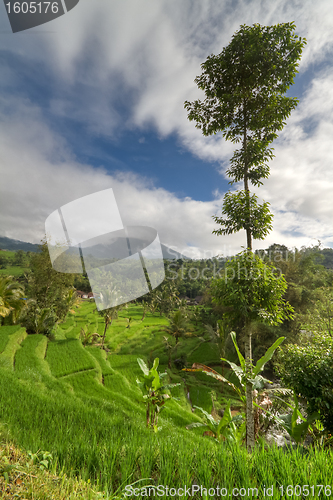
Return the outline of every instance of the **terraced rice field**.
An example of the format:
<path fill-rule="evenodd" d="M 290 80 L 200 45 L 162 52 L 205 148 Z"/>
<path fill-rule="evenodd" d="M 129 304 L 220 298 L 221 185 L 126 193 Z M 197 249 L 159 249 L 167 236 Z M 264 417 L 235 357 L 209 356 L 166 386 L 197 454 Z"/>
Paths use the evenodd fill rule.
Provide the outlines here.
<path fill-rule="evenodd" d="M 84 305 L 54 332 L 55 340 L 51 341 L 41 335 L 28 335 L 20 326 L 0 327 L 0 434 L 3 428 L 19 446 L 34 453 L 42 449 L 52 453 L 54 470 L 64 469 L 70 475 L 91 481 L 98 489 L 113 493 L 119 487 L 147 478 L 142 484 L 169 485 L 176 488 L 192 484 L 201 484 L 209 487 L 218 484 L 228 488 L 258 487 L 258 498 L 263 498 L 262 484 L 272 484 L 277 494 L 271 498 L 280 498 L 279 484 L 329 484 L 333 482 L 332 468 L 326 465 L 333 462 L 330 451 L 319 453 L 310 450 L 308 457 L 295 453 L 283 454 L 282 450 L 254 450 L 250 461 L 245 448 L 231 449 L 202 436 L 202 429 L 185 430 L 187 425 L 201 420 L 201 415 L 193 413 L 186 395 L 189 391 L 192 402 L 210 411 L 212 406 L 210 389 L 217 389 L 216 382 L 210 379 L 210 387 L 204 384 L 204 374 L 181 372 L 169 373 L 171 381 L 181 383 L 172 392 L 179 400 L 169 401 L 159 418 L 160 431 L 156 434 L 147 429 L 145 423 L 145 406 L 135 380 L 142 374 L 137 362 L 138 355 L 148 361 L 160 353 L 167 361 L 167 356 L 161 342 L 164 333 L 161 328 L 167 320 L 151 314 L 147 323 L 141 321 L 140 307 L 123 310 L 108 332 L 106 340 L 110 353 L 93 346 L 83 346 L 79 338 L 81 328 L 95 332 L 103 332 L 102 319 L 92 312 L 93 304 Z M 192 337 L 178 349 L 184 351 L 190 360 L 206 364 L 217 355 L 212 346 Z M 133 317 L 130 329 L 126 317 Z M 159 368 L 164 371 L 166 361 Z M 194 495 L 186 498 L 202 498 Z"/>

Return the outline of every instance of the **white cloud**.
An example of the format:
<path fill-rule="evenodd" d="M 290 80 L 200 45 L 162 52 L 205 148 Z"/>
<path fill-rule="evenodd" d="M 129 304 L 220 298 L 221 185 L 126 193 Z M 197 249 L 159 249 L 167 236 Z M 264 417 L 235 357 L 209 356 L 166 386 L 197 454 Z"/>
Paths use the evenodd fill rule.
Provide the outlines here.
<path fill-rule="evenodd" d="M 184 249 L 189 245 L 202 250 L 208 245 L 215 254 L 217 246 L 215 238 L 209 234 L 213 226 L 209 216 L 215 209 L 215 202 L 205 203 L 189 199 L 182 201 L 163 189 L 154 189 L 149 181 L 133 174 L 122 174 L 112 177 L 101 169 L 97 170 L 87 165 L 79 164 L 71 155 L 64 140 L 49 129 L 41 117 L 38 108 L 29 102 L 17 100 L 6 104 L 11 106 L 11 116 L 3 113 L 5 105 L 2 99 L 0 105 L 1 171 L 0 200 L 0 226 L 2 235 L 23 240 L 37 242 L 43 237 L 45 219 L 55 210 L 61 206 L 85 195 L 112 187 L 125 225 L 148 225 L 157 229 L 161 239 L 165 244 Z M 203 235 L 202 227 L 206 228 Z"/>
<path fill-rule="evenodd" d="M 70 13 L 47 25 L 35 29 L 36 34 L 21 33 L 11 36 L 1 36 L 1 50 L 28 62 L 30 68 L 45 68 L 53 74 L 53 95 L 46 110 L 48 114 L 76 121 L 87 128 L 92 134 L 114 137 L 119 131 L 138 127 L 144 129 L 150 123 L 161 136 L 176 132 L 185 148 L 206 161 L 225 161 L 232 156 L 233 146 L 217 136 L 206 138 L 188 122 L 183 105 L 184 101 L 196 99 L 201 95 L 192 80 L 200 73 L 200 65 L 210 53 L 218 53 L 241 24 L 270 24 L 295 20 L 299 34 L 309 39 L 300 66 L 300 75 L 310 75 L 313 65 L 325 59 L 332 48 L 333 11 L 329 0 L 323 0 L 319 6 L 310 0 L 290 2 L 243 1 L 187 0 L 123 0 L 116 2 L 94 0 L 79 3 Z M 206 249 L 227 254 L 238 250 L 246 240 L 242 233 L 225 238 L 211 235 L 214 225 L 210 215 L 219 212 L 222 202 L 220 198 L 206 203 L 188 199 L 180 200 L 163 189 L 154 189 L 148 182 L 137 176 L 112 177 L 102 170 L 79 164 L 64 138 L 50 129 L 38 104 L 10 94 L 11 85 L 20 79 L 12 70 L 1 74 L 1 83 L 6 89 L 6 101 L 1 98 L 1 210 L 0 221 L 1 233 L 12 237 L 34 241 L 42 236 L 44 221 L 48 214 L 63 204 L 81 196 L 113 186 L 126 224 L 146 224 L 158 228 L 162 241 L 183 251 L 189 244 L 193 250 Z M 257 194 L 271 203 L 275 214 L 274 231 L 264 242 L 255 242 L 256 249 L 278 241 L 291 246 L 305 244 L 313 237 L 332 245 L 332 138 L 333 73 L 327 70 L 315 76 L 275 147 L 276 159 L 272 162 L 271 175 Z M 118 109 L 119 103 L 128 108 L 126 118 Z M 9 29 L 4 17 L 1 22 L 1 29 Z"/>

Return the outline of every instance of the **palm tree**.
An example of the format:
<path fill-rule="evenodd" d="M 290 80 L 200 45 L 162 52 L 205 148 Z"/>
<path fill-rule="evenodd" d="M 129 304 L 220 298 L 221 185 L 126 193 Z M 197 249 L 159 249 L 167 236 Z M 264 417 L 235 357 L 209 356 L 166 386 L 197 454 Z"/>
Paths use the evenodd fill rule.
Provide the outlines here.
<path fill-rule="evenodd" d="M 176 345 L 178 344 L 179 338 L 183 336 L 187 333 L 188 333 L 188 322 L 182 310 L 177 310 L 171 318 L 169 318 L 169 325 L 162 328 L 166 331 L 165 332 L 174 337 L 175 337 L 176 341 Z"/>
<path fill-rule="evenodd" d="M 102 343 L 101 345 L 104 349 L 104 345 L 106 334 L 108 327 L 112 325 L 113 320 L 118 318 L 118 312 L 125 307 L 127 307 L 126 304 L 121 303 L 112 307 L 104 309 L 98 311 L 98 314 L 103 317 L 104 321 L 104 331 L 102 337 Z M 106 305 L 111 302 L 111 298 L 120 300 L 121 298 L 115 290 L 110 288 L 103 291 L 103 301 Z"/>
<path fill-rule="evenodd" d="M 178 297 L 178 291 L 176 287 L 173 283 L 166 283 L 159 288 L 155 289 L 152 294 L 152 299 L 153 305 L 160 313 L 160 317 L 164 313 L 166 314 L 173 310 L 175 306 L 179 304 L 180 301 Z"/>
<path fill-rule="evenodd" d="M 24 290 L 23 286 L 18 283 L 14 281 L 12 276 L 0 276 L 0 318 L 0 325 L 3 317 L 4 318 L 12 314 L 12 320 L 14 324 L 16 322 L 21 312 L 25 305 L 24 299 Z"/>
<path fill-rule="evenodd" d="M 122 307 L 123 306 L 119 305 L 117 306 L 99 311 L 98 314 L 103 317 L 104 321 L 104 331 L 102 337 L 102 347 L 104 347 L 104 345 L 106 334 L 108 327 L 112 325 L 113 320 L 118 318 L 118 312 Z"/>

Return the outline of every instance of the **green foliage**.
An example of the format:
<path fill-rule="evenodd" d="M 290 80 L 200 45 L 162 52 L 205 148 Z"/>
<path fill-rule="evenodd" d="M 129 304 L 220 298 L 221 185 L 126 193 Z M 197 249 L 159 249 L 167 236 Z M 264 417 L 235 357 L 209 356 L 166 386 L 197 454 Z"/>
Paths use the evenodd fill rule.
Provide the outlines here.
<path fill-rule="evenodd" d="M 197 406 L 202 408 L 211 414 L 212 411 L 212 398 L 210 392 L 210 385 L 207 384 L 207 377 L 204 379 L 200 379 L 201 372 L 197 372 L 194 377 L 187 377 L 186 385 L 191 403 L 193 407 Z"/>
<path fill-rule="evenodd" d="M 272 224 L 273 216 L 269 210 L 269 202 L 257 203 L 258 198 L 255 194 L 249 195 L 244 189 L 233 193 L 227 192 L 223 200 L 222 213 L 228 217 L 226 219 L 216 216 L 212 216 L 215 222 L 223 226 L 222 228 L 213 231 L 213 234 L 222 235 L 227 235 L 242 230 L 240 229 L 250 230 L 251 234 L 254 239 L 264 239 L 273 228 Z"/>
<path fill-rule="evenodd" d="M 308 411 L 309 415 L 319 412 L 321 421 L 325 428 L 326 432 L 333 433 L 333 397 L 332 390 L 333 368 L 332 362 L 333 350 L 333 337 L 315 334 L 312 339 L 302 343 L 302 345 L 290 344 L 284 347 L 279 353 L 276 369 L 284 384 L 295 392 L 305 398 L 308 404 Z"/>
<path fill-rule="evenodd" d="M 44 360 L 48 343 L 48 339 L 43 335 L 28 335 L 21 344 L 21 348 L 15 353 L 15 371 L 21 373 L 28 372 L 31 376 L 34 371 L 38 379 L 41 373 L 50 375 L 51 373 L 48 363 Z"/>
<path fill-rule="evenodd" d="M 219 55 L 210 55 L 202 65 L 202 75 L 194 79 L 199 88 L 205 92 L 206 97 L 205 101 L 185 102 L 189 120 L 194 120 L 205 136 L 222 132 L 222 136 L 234 143 L 242 142 L 242 147 L 234 152 L 227 174 L 231 179 L 230 184 L 244 180 L 244 190 L 226 194 L 222 211 L 228 218 L 213 217 L 215 221 L 223 226 L 215 234 L 230 234 L 244 228 L 247 234 L 247 248 L 252 250 L 252 238 L 263 239 L 271 229 L 272 215 L 269 210 L 269 203 L 258 204 L 256 195 L 250 195 L 249 182 L 256 186 L 262 185 L 262 179 L 269 176 L 268 160 L 272 159 L 274 155 L 269 145 L 277 136 L 277 132 L 283 129 L 286 119 L 297 105 L 298 99 L 284 96 L 294 79 L 305 40 L 297 37 L 294 32 L 295 23 L 285 23 L 267 27 L 257 24 L 250 26 L 242 25 Z"/>
<path fill-rule="evenodd" d="M 6 483 L 1 473 L 4 463 L 2 459 L 3 449 L 0 444 L 0 492 L 11 485 L 10 500 L 17 493 L 18 497 L 27 498 L 82 499 L 122 497 L 122 485 L 129 484 L 144 478 L 151 478 L 154 484 L 167 484 L 176 488 L 189 484 L 222 484 L 227 488 L 250 486 L 258 488 L 258 498 L 264 497 L 262 484 L 272 484 L 277 492 L 280 484 L 329 484 L 333 479 L 332 469 L 326 466 L 332 461 L 332 450 L 309 449 L 306 457 L 293 450 L 286 454 L 275 447 L 264 449 L 256 447 L 250 457 L 242 447 L 220 445 L 197 434 L 200 429 L 187 432 L 185 426 L 200 419 L 191 412 L 181 377 L 193 376 L 183 371 L 180 377 L 172 373 L 172 382 L 182 382 L 176 389 L 181 401 L 167 400 L 166 409 L 158 416 L 162 429 L 156 437 L 145 426 L 145 414 L 135 379 L 143 373 L 135 359 L 150 355 L 143 344 L 136 343 L 129 355 L 108 354 L 95 347 L 79 347 L 79 340 L 66 340 L 51 342 L 45 337 L 32 335 L 25 338 L 15 352 L 14 369 L 0 368 L 0 421 L 6 423 L 6 428 L 16 443 L 35 454 L 40 450 L 48 450 L 53 454 L 52 469 L 56 467 L 56 475 L 49 480 L 48 470 L 42 473 L 37 464 L 21 471 L 29 475 L 29 481 L 23 480 L 32 490 L 19 490 L 15 482 L 18 476 L 12 468 L 8 473 L 11 483 Z M 119 317 L 114 323 L 121 325 L 116 340 L 116 347 L 128 342 L 123 333 L 139 338 L 145 332 L 148 337 L 154 335 L 161 339 L 158 325 L 166 322 L 165 318 L 148 314 L 147 320 L 153 321 L 146 329 L 136 331 L 139 323 L 126 330 L 126 321 Z M 84 303 L 59 329 L 70 334 L 74 325 L 79 335 L 82 319 L 90 326 L 98 319 L 102 327 L 102 319 L 95 314 L 92 319 L 93 303 Z M 47 343 L 48 348 L 44 362 L 47 366 L 51 358 L 67 358 L 68 371 L 77 370 L 66 376 L 56 378 L 41 367 Z M 100 368 L 84 370 L 80 352 L 92 355 Z M 19 328 L 15 326 L 0 328 L 0 336 L 8 337 Z M 78 486 L 77 476 L 90 481 L 95 489 L 86 493 L 87 484 Z M 130 314 L 141 316 L 141 307 L 134 306 Z M 194 374 L 198 378 L 197 387 L 203 387 L 200 376 L 209 380 L 205 374 Z M 201 339 L 189 338 L 191 351 Z M 64 345 L 66 344 L 78 344 L 66 355 Z M 60 351 L 58 357 L 51 352 L 54 347 Z M 220 383 L 211 379 L 216 390 Z M 63 488 L 58 496 L 55 486 Z M 45 491 L 38 487 L 47 484 Z M 206 383 L 208 395 L 211 387 Z M 199 403 L 208 413 L 208 408 Z M 98 375 L 100 369 L 104 379 Z M 76 358 L 81 360 L 76 366 Z"/>
<path fill-rule="evenodd" d="M 305 419 L 299 410 L 298 398 L 294 393 L 294 408 L 289 405 L 293 410 L 293 412 L 285 415 L 279 415 L 279 417 L 275 417 L 275 420 L 279 423 L 286 429 L 289 434 L 298 444 L 303 442 L 305 438 L 312 423 L 313 422 L 318 419 L 319 415 L 318 413 L 311 414 Z M 297 423 L 298 419 L 302 419 L 302 423 Z"/>
<path fill-rule="evenodd" d="M 210 342 L 203 342 L 198 345 L 189 353 L 188 358 L 188 362 L 191 364 L 196 363 L 200 363 L 204 364 L 208 366 L 213 363 L 219 363 L 220 359 L 218 345 L 214 343 Z"/>
<path fill-rule="evenodd" d="M 55 464 L 52 454 L 46 451 L 30 452 L 27 453 L 15 446 L 14 443 L 6 439 L 1 439 L 0 448 L 0 493 L 3 500 L 23 499 L 54 500 L 101 500 L 105 497 L 103 493 L 99 493 L 93 490 L 89 481 L 85 482 L 76 478 L 71 478 L 62 471 L 55 472 Z M 120 499 L 120 496 L 108 496 L 108 500 L 115 500 Z M 28 477 L 30 480 L 23 480 Z"/>
<path fill-rule="evenodd" d="M 10 317 L 12 324 L 16 322 L 25 306 L 23 299 L 24 295 L 24 291 L 23 286 L 13 280 L 12 276 L 0 276 L 0 326 L 1 324 L 2 318 Z"/>
<path fill-rule="evenodd" d="M 283 274 L 288 286 L 283 298 L 295 309 L 294 319 L 290 318 L 284 321 L 284 328 L 288 330 L 288 336 L 291 340 L 296 341 L 301 330 L 308 330 L 328 333 L 331 327 L 331 321 L 332 314 L 330 297 L 332 293 L 333 277 L 332 269 L 325 269 L 320 262 L 322 255 L 320 248 L 320 244 L 313 247 L 303 247 L 299 250 L 289 250 L 286 246 L 282 245 L 273 244 L 268 249 L 256 251 L 256 254 L 261 257 L 264 262 L 272 262 L 279 272 Z"/>
<path fill-rule="evenodd" d="M 23 314 L 22 313 L 21 321 L 28 333 L 32 334 L 37 334 L 50 335 L 56 323 L 57 319 L 56 313 L 53 308 L 48 307 L 40 308 L 36 300 L 30 299 L 27 304 L 27 306 Z"/>
<path fill-rule="evenodd" d="M 230 329 L 229 321 L 225 318 L 221 319 L 223 320 L 218 320 L 216 326 L 216 330 L 210 325 L 204 325 L 209 334 L 212 340 L 216 342 L 218 346 L 219 350 L 220 358 L 224 358 L 226 354 L 226 344 L 231 332 L 231 327 Z M 222 375 L 224 375 L 224 362 L 222 359 Z"/>
<path fill-rule="evenodd" d="M 169 318 L 169 325 L 162 328 L 167 333 L 172 336 L 176 339 L 176 345 L 179 341 L 179 338 L 183 337 L 187 334 L 190 334 L 189 329 L 189 323 L 183 311 L 181 310 L 176 310 Z"/>
<path fill-rule="evenodd" d="M 266 145 L 277 137 L 276 131 L 281 130 L 285 120 L 298 103 L 297 99 L 283 96 L 294 80 L 305 39 L 298 38 L 293 32 L 295 28 L 295 23 L 284 23 L 266 27 L 255 24 L 251 27 L 244 25 L 235 33 L 229 45 L 217 56 L 212 55 L 202 64 L 203 74 L 194 81 L 206 94 L 206 102 L 196 101 L 192 103 L 186 102 L 185 107 L 189 112 L 189 119 L 196 121 L 196 127 L 202 130 L 205 136 L 221 131 L 225 138 L 237 143 L 243 134 L 244 114 L 243 102 L 247 103 L 248 115 L 247 119 L 252 143 L 251 154 L 257 165 L 261 165 L 267 155 Z M 256 180 L 255 171 L 251 176 Z"/>
<path fill-rule="evenodd" d="M 29 303 L 24 317 L 22 323 L 27 329 L 29 333 L 36 333 L 36 328 L 38 333 L 48 334 L 56 322 L 63 321 L 71 308 L 74 300 L 75 300 L 73 284 L 74 278 L 74 274 L 62 273 L 56 271 L 52 268 L 46 240 L 39 245 L 40 252 L 32 255 L 30 259 L 30 269 L 27 275 L 27 280 L 28 284 L 27 291 L 28 298 L 33 299 Z"/>
<path fill-rule="evenodd" d="M 51 468 L 53 460 L 53 458 L 52 454 L 46 451 L 42 451 L 40 449 L 37 453 L 28 452 L 28 456 L 32 465 L 37 465 L 39 469 L 43 470 Z"/>
<path fill-rule="evenodd" d="M 0 250 L 0 269 L 6 269 L 11 262 L 12 264 L 13 258 L 15 256 L 15 252 L 11 252 Z M 11 255 L 8 255 L 9 254 Z"/>
<path fill-rule="evenodd" d="M 144 375 L 141 381 L 137 379 L 137 383 L 142 391 L 143 398 L 147 406 L 146 417 L 147 427 L 153 428 L 156 433 L 158 429 L 157 426 L 158 414 L 163 408 L 167 399 L 170 399 L 170 395 L 164 391 L 181 384 L 166 384 L 162 385 L 161 379 L 167 375 L 167 373 L 159 374 L 157 370 L 159 363 L 159 359 L 155 358 L 152 368 L 149 370 L 145 362 L 139 357 L 137 361 Z"/>
<path fill-rule="evenodd" d="M 190 429 L 198 427 L 203 427 L 208 430 L 208 434 L 213 436 L 217 441 L 226 440 L 237 445 L 241 444 L 245 436 L 246 428 L 245 426 L 244 415 L 239 415 L 232 417 L 230 409 L 230 401 L 229 399 L 222 418 L 218 422 L 208 413 L 199 406 L 193 406 L 202 412 L 205 418 L 205 423 L 194 423 L 190 424 L 185 428 Z M 243 421 L 239 427 L 236 423 L 240 422 Z"/>
<path fill-rule="evenodd" d="M 231 318 L 234 323 L 241 319 L 249 322 L 258 320 L 272 324 L 282 323 L 283 320 L 292 316 L 293 308 L 283 300 L 283 295 L 287 288 L 287 283 L 283 275 L 277 276 L 274 268 L 270 263 L 265 264 L 258 256 L 248 251 L 244 251 L 239 254 L 233 259 L 227 262 L 224 271 L 224 278 L 217 278 L 211 281 L 211 294 L 215 303 L 220 304 L 229 308 L 225 315 Z"/>
<path fill-rule="evenodd" d="M 14 263 L 14 265 L 23 267 L 27 267 L 29 264 L 29 255 L 25 252 L 23 250 L 19 250 L 15 252 Z"/>
<path fill-rule="evenodd" d="M 89 331 L 88 332 L 86 328 L 81 328 L 80 334 L 80 338 L 84 346 L 91 345 L 95 344 L 100 336 L 96 333 Z"/>
<path fill-rule="evenodd" d="M 104 346 L 105 339 L 107 330 L 112 324 L 113 320 L 118 318 L 118 314 L 121 309 L 123 309 L 124 305 L 120 304 L 113 307 L 105 309 L 98 311 L 99 316 L 103 317 L 104 323 L 104 331 L 102 337 L 102 346 Z M 112 292 L 109 292 L 110 297 L 112 294 Z"/>
<path fill-rule="evenodd" d="M 76 290 L 79 290 L 87 293 L 92 292 L 92 291 L 89 280 L 87 276 L 88 275 L 80 274 L 75 274 L 74 281 L 74 286 Z"/>
<path fill-rule="evenodd" d="M 227 359 L 223 360 L 228 363 L 239 381 L 241 389 L 239 387 L 232 383 L 221 375 L 210 372 L 204 372 L 208 375 L 225 382 L 236 391 L 241 400 L 245 403 L 246 399 L 246 388 L 248 381 L 254 390 L 262 390 L 264 386 L 264 383 L 271 382 L 260 375 L 266 364 L 272 357 L 279 346 L 285 339 L 284 337 L 279 338 L 266 352 L 257 362 L 254 367 L 253 364 L 247 365 L 245 360 L 238 347 L 235 332 L 231 332 L 230 335 L 234 344 L 239 359 L 240 367 Z"/>
<path fill-rule="evenodd" d="M 151 297 L 151 310 L 155 310 L 159 311 L 160 315 L 170 313 L 179 303 L 178 291 L 174 283 L 170 281 L 164 282 L 156 288 L 150 293 Z"/>
<path fill-rule="evenodd" d="M 332 287 L 321 287 L 316 290 L 316 293 L 313 294 L 312 307 L 310 311 L 302 317 L 303 321 L 303 328 L 309 331 L 314 331 L 326 335 L 333 336 L 333 291 Z"/>

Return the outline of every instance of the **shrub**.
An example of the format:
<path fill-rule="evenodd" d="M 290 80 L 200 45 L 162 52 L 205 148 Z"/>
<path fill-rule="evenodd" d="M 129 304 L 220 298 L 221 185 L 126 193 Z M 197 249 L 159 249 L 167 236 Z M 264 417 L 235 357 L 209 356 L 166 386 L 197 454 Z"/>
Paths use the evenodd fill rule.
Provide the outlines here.
<path fill-rule="evenodd" d="M 275 368 L 284 385 L 293 389 L 296 394 L 299 394 L 308 401 L 308 414 L 319 412 L 321 421 L 327 432 L 333 433 L 333 392 L 332 388 L 333 372 L 332 356 L 333 354 L 333 337 L 316 334 L 303 345 L 297 345 L 291 344 L 286 346 L 280 350 Z"/>

